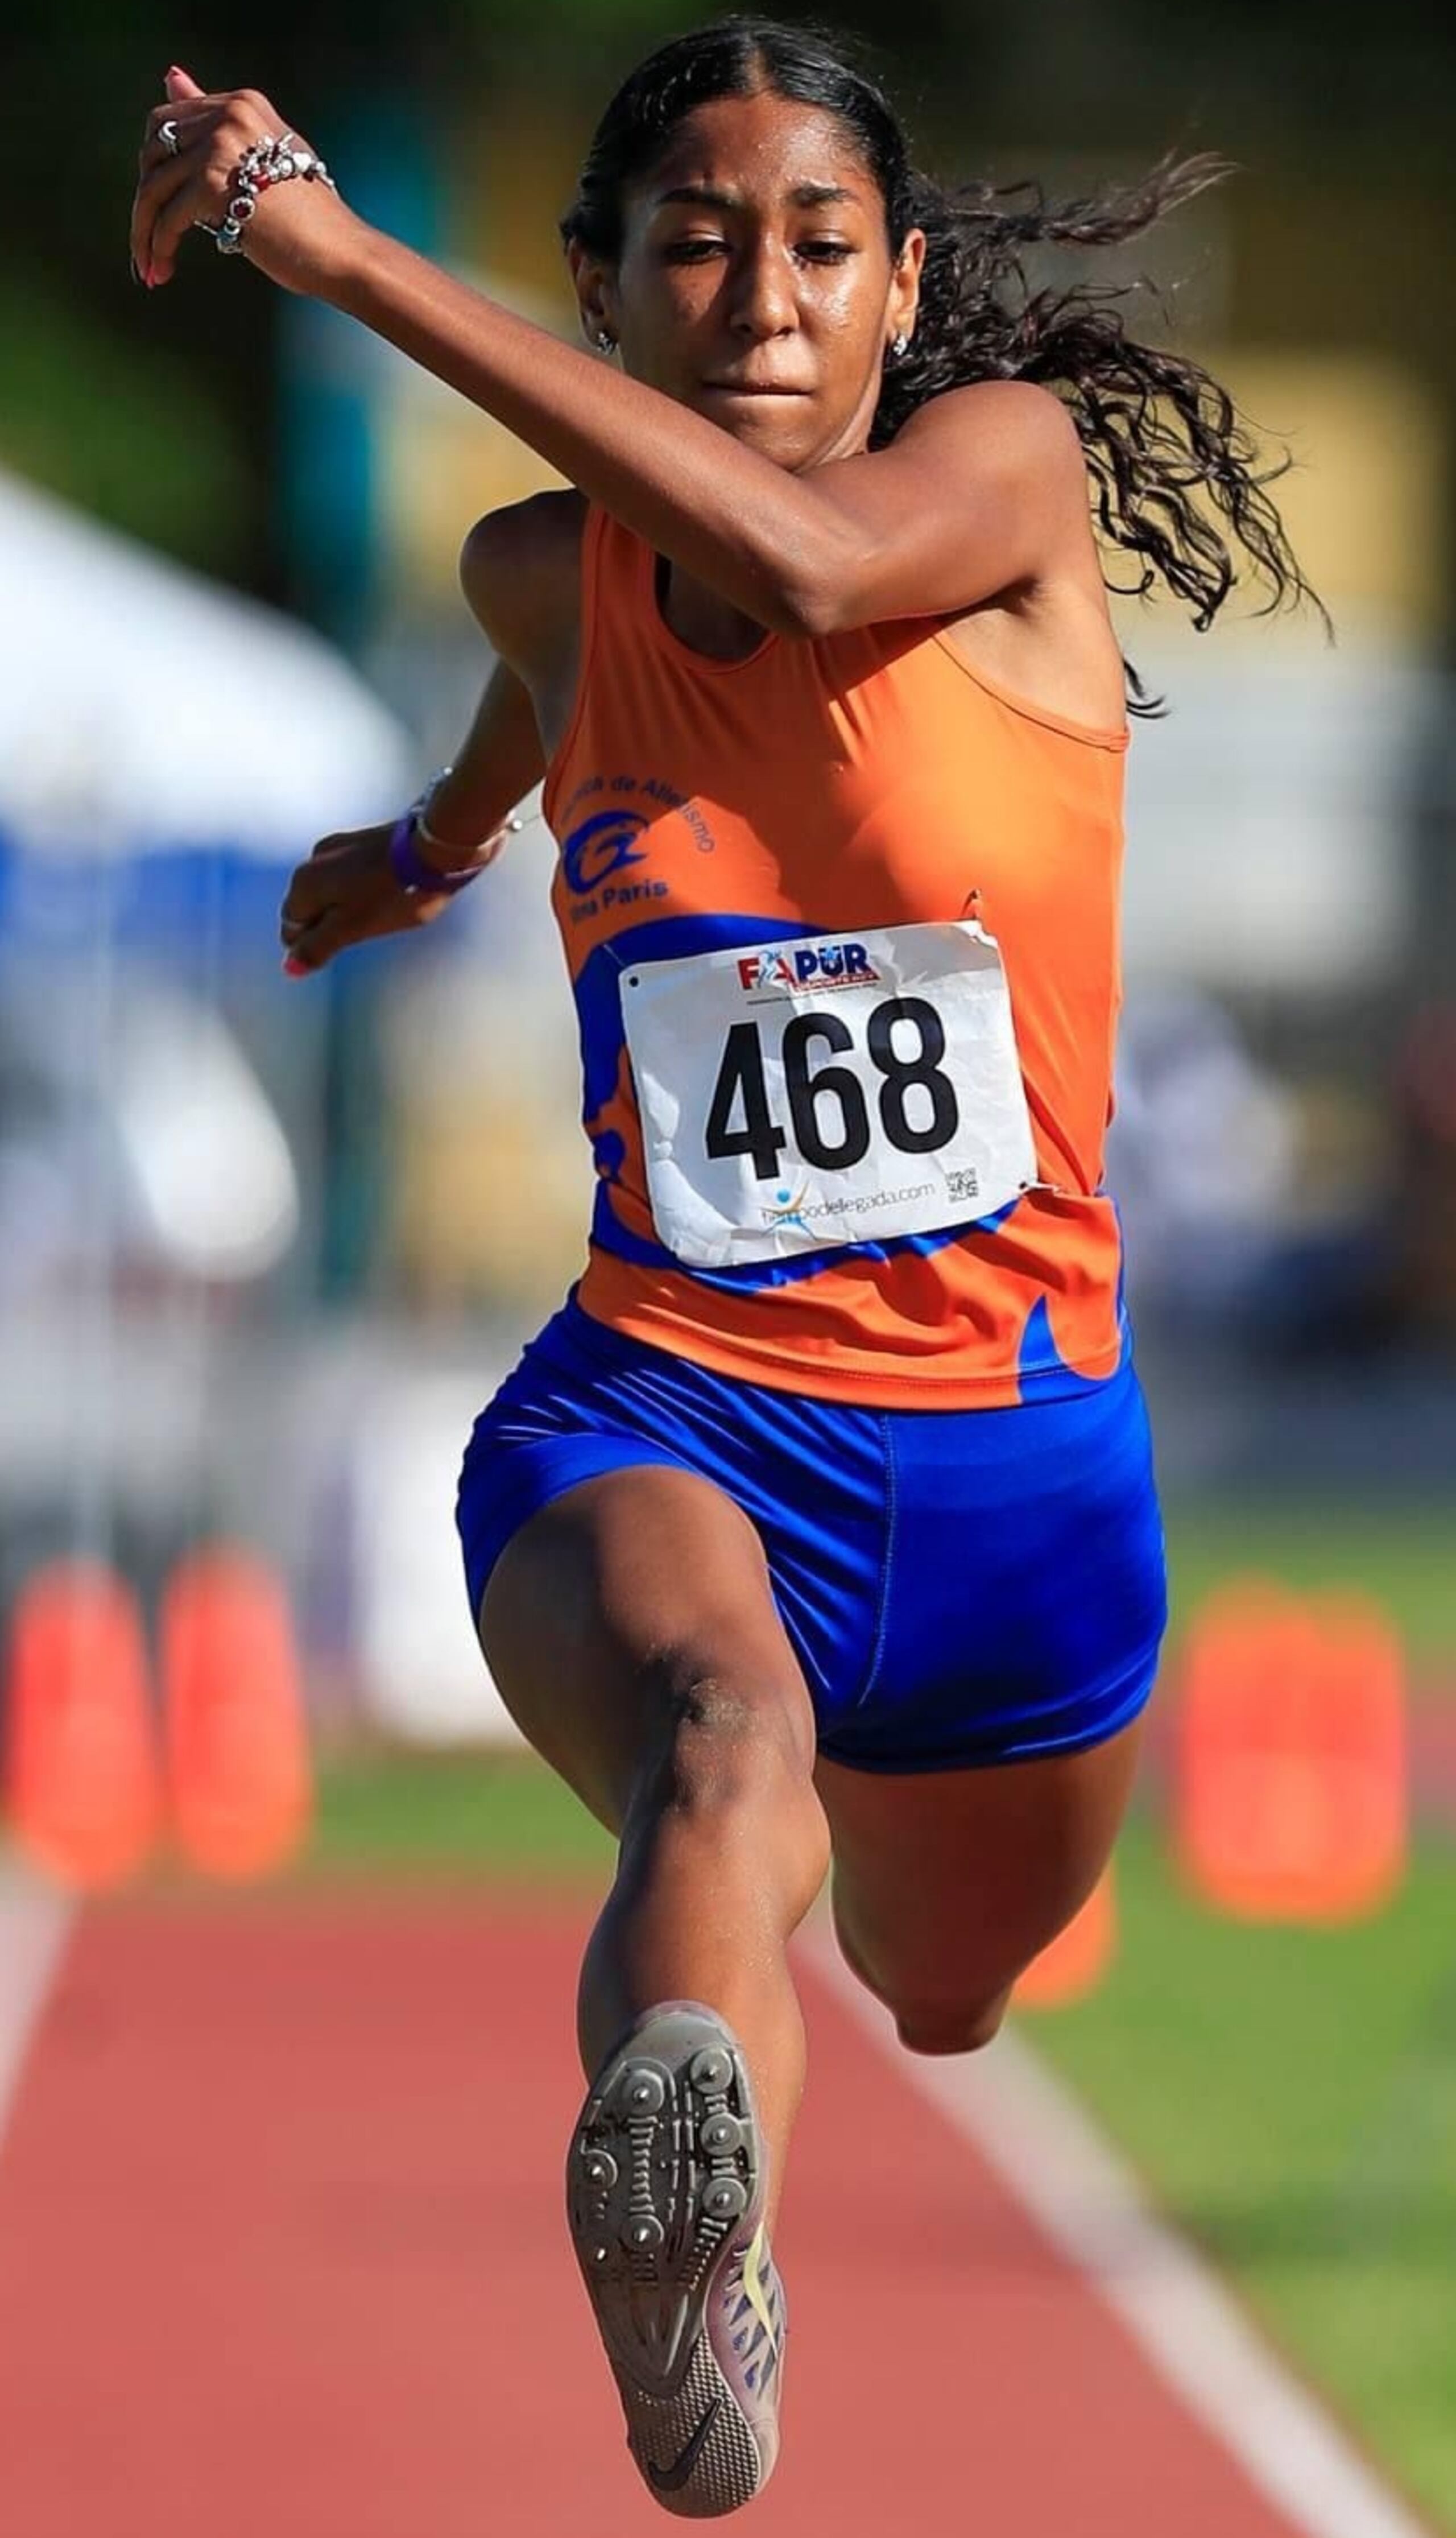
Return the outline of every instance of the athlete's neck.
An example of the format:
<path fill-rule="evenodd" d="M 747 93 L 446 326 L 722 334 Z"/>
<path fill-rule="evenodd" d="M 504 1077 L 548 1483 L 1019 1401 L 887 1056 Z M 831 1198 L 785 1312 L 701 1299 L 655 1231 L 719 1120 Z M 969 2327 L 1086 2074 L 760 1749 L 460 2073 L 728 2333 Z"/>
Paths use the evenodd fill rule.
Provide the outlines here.
<path fill-rule="evenodd" d="M 756 650 L 768 630 L 761 623 L 728 605 L 715 593 L 659 555 L 654 555 L 654 598 L 659 614 L 682 642 L 711 658 L 733 660 Z"/>

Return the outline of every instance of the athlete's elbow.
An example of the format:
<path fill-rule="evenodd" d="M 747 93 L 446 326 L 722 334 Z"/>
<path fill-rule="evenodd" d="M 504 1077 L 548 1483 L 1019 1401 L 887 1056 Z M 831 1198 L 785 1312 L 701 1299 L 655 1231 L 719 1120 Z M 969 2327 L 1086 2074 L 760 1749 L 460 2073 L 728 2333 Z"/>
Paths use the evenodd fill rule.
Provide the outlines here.
<path fill-rule="evenodd" d="M 787 632 L 804 639 L 821 637 L 867 623 L 874 612 L 865 602 L 873 578 L 868 560 L 858 547 L 851 549 L 837 539 L 831 552 L 822 556 L 791 580 L 781 580 L 780 588 Z"/>
<path fill-rule="evenodd" d="M 829 596 L 817 584 L 807 588 L 800 584 L 783 592 L 778 603 L 779 622 L 777 631 L 790 639 L 812 640 L 831 631 L 832 611 Z"/>
<path fill-rule="evenodd" d="M 809 581 L 797 581 L 779 595 L 780 631 L 791 638 L 810 640 L 825 636 L 858 621 L 846 612 L 843 576 L 827 575 Z"/>

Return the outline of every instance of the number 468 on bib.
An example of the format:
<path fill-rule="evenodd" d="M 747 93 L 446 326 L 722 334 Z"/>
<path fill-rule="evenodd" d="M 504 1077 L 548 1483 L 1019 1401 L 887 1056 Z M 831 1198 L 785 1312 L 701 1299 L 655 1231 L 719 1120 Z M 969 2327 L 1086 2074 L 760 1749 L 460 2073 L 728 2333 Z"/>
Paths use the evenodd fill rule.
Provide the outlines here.
<path fill-rule="evenodd" d="M 1004 1209 L 1037 1178 L 1034 1147 L 1000 947 L 972 921 L 886 928 L 849 939 L 826 936 L 634 966 L 623 974 L 623 1016 L 640 1109 L 649 1197 L 659 1237 L 685 1264 L 721 1267 L 849 1243 L 881 1241 L 977 1220 Z"/>

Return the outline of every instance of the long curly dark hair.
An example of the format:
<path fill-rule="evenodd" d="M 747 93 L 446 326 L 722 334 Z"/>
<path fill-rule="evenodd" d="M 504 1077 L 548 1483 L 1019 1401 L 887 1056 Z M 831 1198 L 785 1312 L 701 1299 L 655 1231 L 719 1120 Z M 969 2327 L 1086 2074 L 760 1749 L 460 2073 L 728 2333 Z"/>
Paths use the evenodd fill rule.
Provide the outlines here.
<path fill-rule="evenodd" d="M 1164 159 L 1137 185 L 1105 188 L 1088 200 L 1052 203 L 1033 182 L 1000 190 L 980 181 L 945 187 L 911 164 L 904 128 L 880 83 L 849 57 L 849 40 L 827 26 L 732 12 L 661 45 L 624 81 L 599 120 L 560 234 L 610 266 L 622 255 L 625 189 L 651 171 L 680 121 L 704 102 L 762 90 L 835 114 L 878 183 L 893 260 L 913 226 L 927 234 L 915 331 L 904 359 L 887 364 L 869 446 L 886 446 L 920 404 L 952 387 L 992 378 L 1024 378 L 1057 391 L 1073 416 L 1089 469 L 1093 512 L 1104 544 L 1134 560 L 1134 578 L 1108 587 L 1142 596 L 1159 579 L 1189 608 L 1197 631 L 1207 630 L 1238 578 L 1235 544 L 1268 592 L 1261 614 L 1306 599 L 1325 614 L 1297 565 L 1267 488 L 1290 464 L 1287 456 L 1266 465 L 1226 390 L 1193 360 L 1132 338 L 1123 314 L 1129 287 L 1033 288 L 1026 272 L 1026 251 L 1048 246 L 1097 248 L 1125 242 L 1230 171 L 1214 155 Z M 1131 709 L 1158 711 L 1128 665 Z"/>

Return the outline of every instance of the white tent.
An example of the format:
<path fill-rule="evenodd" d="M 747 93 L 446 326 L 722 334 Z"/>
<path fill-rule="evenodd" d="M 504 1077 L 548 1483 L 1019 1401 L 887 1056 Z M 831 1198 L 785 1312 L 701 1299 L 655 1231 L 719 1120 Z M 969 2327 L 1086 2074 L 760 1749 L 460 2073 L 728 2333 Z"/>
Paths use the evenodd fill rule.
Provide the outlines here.
<path fill-rule="evenodd" d="M 238 597 L 0 471 L 0 836 L 28 854 L 96 857 L 219 845 L 251 858 L 292 861 L 323 831 L 382 818 L 413 792 L 413 758 L 403 729 L 345 661 L 318 637 L 280 614 Z"/>

